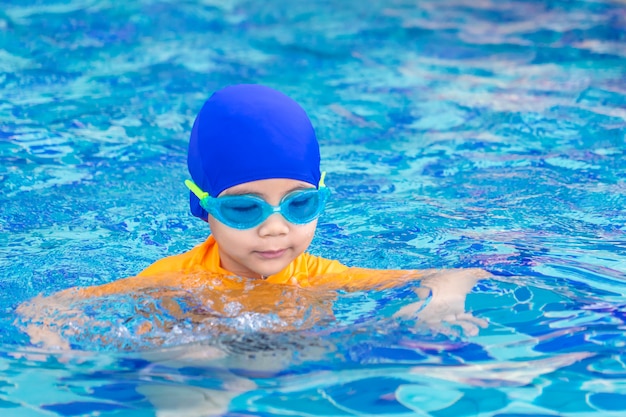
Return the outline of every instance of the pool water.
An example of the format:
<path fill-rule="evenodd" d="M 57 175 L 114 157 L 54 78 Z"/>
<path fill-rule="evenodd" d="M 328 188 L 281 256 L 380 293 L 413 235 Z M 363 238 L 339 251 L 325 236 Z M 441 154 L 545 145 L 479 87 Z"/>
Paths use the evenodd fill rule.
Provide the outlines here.
<path fill-rule="evenodd" d="M 626 2 L 614 0 L 481 0 L 263 1 L 227 0 L 110 2 L 105 0 L 35 1 L 0 1 L 0 389 L 0 416 L 374 416 L 623 416 L 626 409 Z M 413 284 L 389 290 L 340 294 L 334 305 L 335 317 L 325 317 L 310 326 L 272 331 L 277 322 L 272 315 L 248 316 L 224 324 L 228 331 L 218 333 L 181 324 L 151 338 L 138 337 L 118 322 L 151 300 L 99 300 L 92 310 L 110 321 L 74 332 L 71 351 L 50 351 L 30 342 L 14 310 L 25 300 L 75 286 L 102 284 L 135 274 L 157 259 L 187 250 L 207 238 L 207 227 L 187 212 L 186 146 L 193 117 L 211 92 L 227 84 L 264 83 L 287 93 L 306 108 L 318 132 L 327 184 L 334 192 L 309 251 L 354 266 L 401 269 L 482 267 L 495 275 L 479 283 L 468 297 L 467 310 L 491 323 L 476 336 L 434 331 L 392 317 L 393 309 L 415 300 Z M 311 301 L 317 294 L 298 290 L 294 296 Z"/>

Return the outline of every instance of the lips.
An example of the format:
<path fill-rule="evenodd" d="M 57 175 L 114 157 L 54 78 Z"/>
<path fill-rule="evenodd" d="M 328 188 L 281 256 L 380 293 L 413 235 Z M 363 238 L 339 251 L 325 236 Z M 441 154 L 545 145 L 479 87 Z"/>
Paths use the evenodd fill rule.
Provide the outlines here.
<path fill-rule="evenodd" d="M 265 259 L 271 259 L 280 258 L 286 251 L 286 249 L 281 249 L 277 250 L 259 251 L 257 252 L 259 256 Z"/>

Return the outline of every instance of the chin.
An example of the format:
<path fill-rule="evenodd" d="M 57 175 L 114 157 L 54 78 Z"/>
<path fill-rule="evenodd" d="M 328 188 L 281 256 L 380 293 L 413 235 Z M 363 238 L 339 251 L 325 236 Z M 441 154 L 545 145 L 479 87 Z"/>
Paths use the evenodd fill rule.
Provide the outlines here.
<path fill-rule="evenodd" d="M 271 268 L 273 267 L 260 268 L 254 271 L 261 275 L 265 277 L 277 274 L 279 273 L 289 265 L 290 264 L 285 264 L 287 265 L 282 265 L 275 267 Z"/>
<path fill-rule="evenodd" d="M 277 270 L 271 269 L 273 270 L 267 270 L 261 271 L 258 273 L 264 277 L 268 277 L 279 273 L 285 268 Z"/>

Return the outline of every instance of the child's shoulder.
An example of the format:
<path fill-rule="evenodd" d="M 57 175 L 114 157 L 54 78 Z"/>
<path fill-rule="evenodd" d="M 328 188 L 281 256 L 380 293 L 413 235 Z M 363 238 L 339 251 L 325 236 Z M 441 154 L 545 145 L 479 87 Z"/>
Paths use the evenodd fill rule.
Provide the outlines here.
<path fill-rule="evenodd" d="M 301 256 L 306 264 L 307 271 L 310 277 L 321 275 L 328 274 L 342 273 L 350 269 L 350 268 L 338 261 L 325 258 L 313 255 L 305 252 Z"/>
<path fill-rule="evenodd" d="M 190 272 L 203 271 L 220 273 L 219 258 L 214 238 L 210 235 L 207 240 L 188 251 L 181 254 L 169 256 L 156 261 L 138 274 L 138 276 L 147 276 L 170 272 Z"/>

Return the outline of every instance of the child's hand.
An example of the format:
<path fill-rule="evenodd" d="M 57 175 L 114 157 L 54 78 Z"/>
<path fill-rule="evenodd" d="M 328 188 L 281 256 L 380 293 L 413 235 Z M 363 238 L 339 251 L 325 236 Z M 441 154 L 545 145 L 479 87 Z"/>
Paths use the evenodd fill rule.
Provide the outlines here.
<path fill-rule="evenodd" d="M 69 312 L 63 301 L 56 298 L 64 298 L 61 294 L 58 296 L 44 297 L 38 296 L 18 306 L 16 312 L 20 317 L 15 321 L 29 337 L 33 345 L 37 345 L 45 349 L 51 349 L 70 350 L 69 343 L 61 335 L 59 331 L 59 326 L 54 320 L 52 312 L 65 310 Z M 77 316 L 76 312 L 72 312 L 74 316 Z"/>
<path fill-rule="evenodd" d="M 431 289 L 431 297 L 426 306 L 422 308 L 424 301 L 408 305 L 399 310 L 393 317 L 417 318 L 419 323 L 426 324 L 431 330 L 451 335 L 458 335 L 459 332 L 454 330 L 455 325 L 460 327 L 463 335 L 474 336 L 478 334 L 480 328 L 485 328 L 489 324 L 486 320 L 477 318 L 465 311 L 465 303 L 466 297 L 478 280 L 492 276 L 488 272 L 481 269 L 471 268 L 473 269 L 461 269 L 439 270 L 424 277 L 422 281 L 422 287 Z"/>

